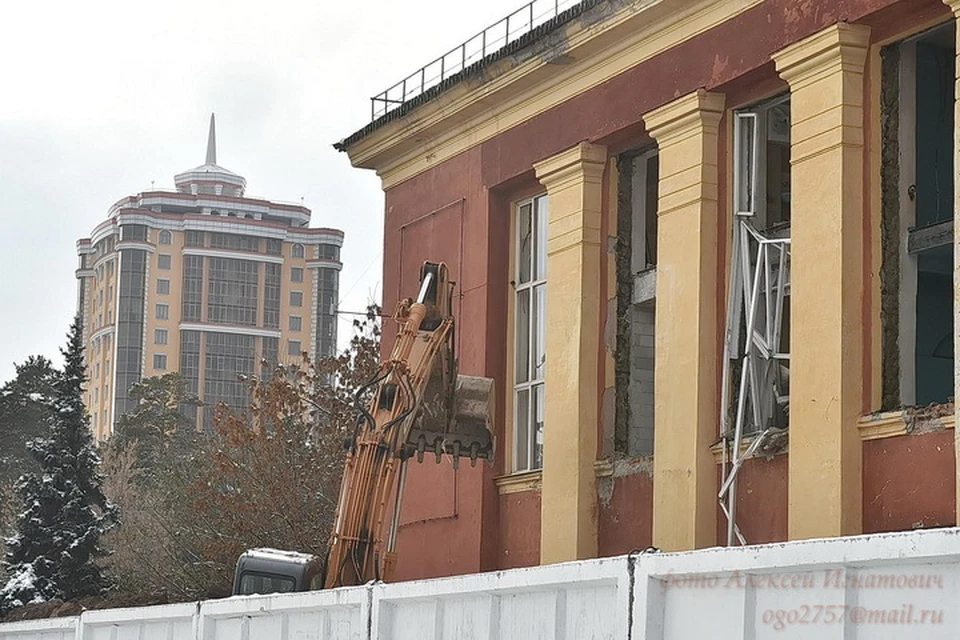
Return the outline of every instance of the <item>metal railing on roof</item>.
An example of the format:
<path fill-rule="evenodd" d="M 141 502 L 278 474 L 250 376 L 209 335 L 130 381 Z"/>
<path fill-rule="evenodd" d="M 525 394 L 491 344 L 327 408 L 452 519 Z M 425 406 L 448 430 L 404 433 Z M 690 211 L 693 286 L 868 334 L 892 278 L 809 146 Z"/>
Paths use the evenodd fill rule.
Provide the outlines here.
<path fill-rule="evenodd" d="M 569 9 L 579 4 L 581 0 L 533 0 L 443 55 L 424 66 L 381 93 L 371 98 L 371 118 L 376 120 L 442 82 L 508 45 Z"/>

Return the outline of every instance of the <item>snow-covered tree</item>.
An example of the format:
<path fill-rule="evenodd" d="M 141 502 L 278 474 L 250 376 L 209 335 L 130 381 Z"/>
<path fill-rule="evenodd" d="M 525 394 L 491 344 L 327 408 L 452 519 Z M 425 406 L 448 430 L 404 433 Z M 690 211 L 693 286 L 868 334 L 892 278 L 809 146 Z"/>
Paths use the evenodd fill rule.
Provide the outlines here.
<path fill-rule="evenodd" d="M 37 466 L 27 450 L 27 443 L 44 434 L 55 385 L 59 372 L 48 359 L 42 356 L 31 356 L 23 363 L 15 364 L 16 374 L 13 379 L 0 386 L 0 483 L 12 485 L 22 473 L 36 470 Z"/>
<path fill-rule="evenodd" d="M 65 361 L 64 369 L 55 384 L 46 436 L 32 441 L 29 448 L 40 468 L 40 472 L 24 474 L 17 483 L 17 491 L 25 508 L 17 517 L 14 535 L 8 540 L 4 565 L 8 579 L 0 591 L 0 612 L 32 602 L 41 602 L 56 598 L 64 600 L 102 593 L 108 584 L 94 560 L 103 554 L 99 538 L 115 521 L 116 509 L 106 498 L 101 488 L 102 480 L 98 470 L 99 459 L 93 441 L 81 395 L 85 376 L 80 319 L 76 318 L 71 326 L 66 348 L 62 350 Z"/>

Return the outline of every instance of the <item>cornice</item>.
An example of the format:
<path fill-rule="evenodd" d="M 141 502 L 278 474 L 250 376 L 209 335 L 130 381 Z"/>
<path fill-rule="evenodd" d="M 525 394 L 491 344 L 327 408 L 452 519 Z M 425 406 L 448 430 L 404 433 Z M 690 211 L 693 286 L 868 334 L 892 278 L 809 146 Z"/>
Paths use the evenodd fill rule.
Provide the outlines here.
<path fill-rule="evenodd" d="M 386 189 L 580 94 L 653 57 L 722 23 L 759 4 L 763 0 L 698 0 L 635 0 L 620 3 L 605 16 L 586 15 L 518 54 L 491 65 L 482 78 L 464 81 L 400 118 L 371 133 L 346 150 L 354 166 L 376 170 Z"/>

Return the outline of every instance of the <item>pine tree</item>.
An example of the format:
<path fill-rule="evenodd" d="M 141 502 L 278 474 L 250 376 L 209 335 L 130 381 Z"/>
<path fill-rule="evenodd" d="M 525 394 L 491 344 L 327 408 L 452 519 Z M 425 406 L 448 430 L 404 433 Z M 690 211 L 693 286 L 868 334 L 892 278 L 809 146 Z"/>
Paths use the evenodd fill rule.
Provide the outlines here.
<path fill-rule="evenodd" d="M 85 408 L 81 397 L 85 374 L 80 319 L 76 318 L 70 328 L 66 349 L 61 350 L 65 360 L 64 370 L 55 384 L 52 411 L 48 421 L 47 437 L 34 440 L 30 445 L 31 454 L 39 464 L 40 472 L 22 476 L 17 484 L 17 492 L 25 507 L 17 518 L 15 533 L 9 540 L 4 563 L 8 578 L 4 587 L 0 588 L 0 613 L 23 604 L 54 599 L 69 600 L 77 597 L 102 594 L 108 584 L 94 560 L 103 554 L 99 538 L 116 520 L 116 509 L 106 498 L 101 488 L 102 479 L 98 471 L 99 458 L 94 445 Z"/>
<path fill-rule="evenodd" d="M 28 452 L 27 442 L 44 435 L 56 381 L 60 373 L 46 357 L 32 356 L 20 364 L 15 364 L 16 376 L 0 387 L 0 483 L 11 486 L 19 476 L 28 471 L 35 471 L 39 468 Z"/>

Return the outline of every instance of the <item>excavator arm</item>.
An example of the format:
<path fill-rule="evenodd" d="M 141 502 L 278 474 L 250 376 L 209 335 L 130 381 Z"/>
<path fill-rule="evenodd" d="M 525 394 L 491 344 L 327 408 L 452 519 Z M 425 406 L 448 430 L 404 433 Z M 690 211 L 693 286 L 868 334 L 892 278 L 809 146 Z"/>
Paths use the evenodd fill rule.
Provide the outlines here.
<path fill-rule="evenodd" d="M 398 305 L 394 317 L 400 328 L 390 356 L 382 363 L 376 376 L 357 393 L 357 398 L 369 396 L 368 404 L 358 403 L 360 417 L 345 443 L 347 454 L 334 527 L 330 541 L 324 584 L 326 588 L 363 584 L 373 579 L 388 580 L 396 561 L 396 542 L 406 469 L 411 457 L 420 462 L 429 452 L 439 464 L 444 455 L 451 455 L 455 469 L 461 457 L 468 457 L 474 466 L 479 458 L 493 462 L 495 444 L 491 429 L 494 406 L 493 380 L 487 378 L 458 375 L 453 349 L 454 321 L 452 310 L 453 286 L 444 263 L 423 263 L 420 289 L 417 299 L 404 299 Z"/>

